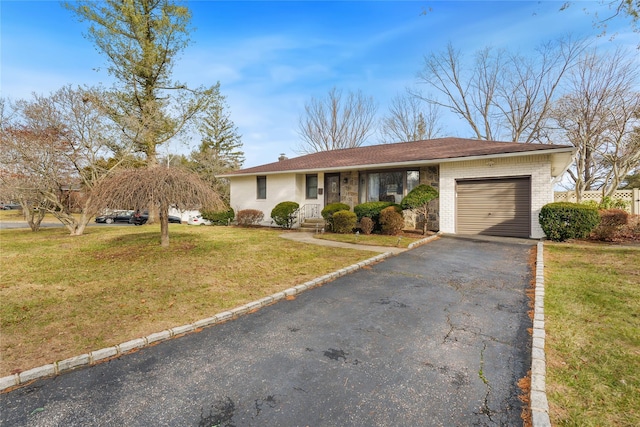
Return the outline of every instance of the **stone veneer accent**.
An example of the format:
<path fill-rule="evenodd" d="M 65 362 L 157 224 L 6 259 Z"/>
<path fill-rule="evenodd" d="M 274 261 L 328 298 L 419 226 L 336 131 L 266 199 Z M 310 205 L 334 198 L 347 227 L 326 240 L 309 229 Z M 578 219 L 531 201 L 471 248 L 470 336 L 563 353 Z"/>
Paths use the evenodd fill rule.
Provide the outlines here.
<path fill-rule="evenodd" d="M 439 178 L 440 172 L 439 165 L 435 165 L 431 166 L 427 166 L 420 169 L 420 184 L 430 185 L 440 192 Z M 428 230 L 437 231 L 440 229 L 440 209 L 439 198 L 429 203 L 429 215 Z M 422 225 L 417 224 L 418 228 Z"/>
<path fill-rule="evenodd" d="M 350 206 L 351 210 L 353 210 L 353 207 L 359 204 L 359 198 L 358 183 L 359 175 L 358 171 L 352 171 L 348 172 L 340 172 L 340 196 L 341 202 L 346 204 Z"/>
<path fill-rule="evenodd" d="M 356 205 L 360 204 L 359 199 L 359 171 L 340 172 L 340 201 L 348 205 L 353 209 Z M 426 184 L 438 189 L 439 185 L 439 165 L 420 167 L 420 184 Z M 430 207 L 429 230 L 435 231 L 439 231 L 439 201 L 437 199 L 431 202 Z M 409 228 L 422 229 L 422 223 L 416 218 L 416 214 L 410 211 L 404 211 L 405 224 Z"/>

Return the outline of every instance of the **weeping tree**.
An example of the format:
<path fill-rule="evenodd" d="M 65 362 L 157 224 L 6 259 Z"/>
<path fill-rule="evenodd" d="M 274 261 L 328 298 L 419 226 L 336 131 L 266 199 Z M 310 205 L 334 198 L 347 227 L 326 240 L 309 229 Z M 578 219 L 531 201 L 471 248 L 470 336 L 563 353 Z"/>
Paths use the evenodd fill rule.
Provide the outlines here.
<path fill-rule="evenodd" d="M 174 80 L 173 70 L 181 55 L 190 44 L 191 22 L 192 14 L 185 2 L 171 0 L 82 0 L 65 2 L 64 6 L 80 20 L 88 25 L 86 36 L 107 60 L 107 71 L 116 81 L 102 106 L 119 126 L 124 140 L 132 144 L 137 153 L 143 155 L 148 168 L 154 168 L 158 163 L 158 147 L 189 133 L 199 122 L 202 114 L 217 101 L 217 85 L 190 87 L 185 83 Z M 149 224 L 156 220 L 155 207 L 149 206 Z"/>
<path fill-rule="evenodd" d="M 158 166 L 152 169 L 146 168 L 122 170 L 100 183 L 97 189 L 95 203 L 97 208 L 107 208 L 115 206 L 126 206 L 136 210 L 141 210 L 153 207 L 158 210 L 161 231 L 161 247 L 169 247 L 168 211 L 171 206 L 181 209 L 201 209 L 214 211 L 224 209 L 224 203 L 219 195 L 206 183 L 195 174 L 178 168 Z"/>

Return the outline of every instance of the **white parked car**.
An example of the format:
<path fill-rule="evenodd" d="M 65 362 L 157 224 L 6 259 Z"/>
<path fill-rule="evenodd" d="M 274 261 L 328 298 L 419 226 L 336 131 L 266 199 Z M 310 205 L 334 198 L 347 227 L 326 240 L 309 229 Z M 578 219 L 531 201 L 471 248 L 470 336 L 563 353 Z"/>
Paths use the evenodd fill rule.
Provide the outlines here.
<path fill-rule="evenodd" d="M 187 224 L 192 225 L 211 225 L 211 223 L 209 220 L 202 218 L 201 214 L 196 216 L 189 217 Z"/>

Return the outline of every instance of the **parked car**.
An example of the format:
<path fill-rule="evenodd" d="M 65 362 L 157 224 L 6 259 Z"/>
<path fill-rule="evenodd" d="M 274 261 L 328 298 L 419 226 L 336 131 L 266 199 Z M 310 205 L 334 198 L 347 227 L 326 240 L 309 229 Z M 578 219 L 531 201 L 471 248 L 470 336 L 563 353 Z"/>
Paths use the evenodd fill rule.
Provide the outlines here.
<path fill-rule="evenodd" d="M 130 220 L 129 219 L 129 223 L 136 225 L 141 225 L 145 224 L 148 220 L 148 213 L 146 210 L 145 212 L 136 214 L 134 213 Z M 181 224 L 182 222 L 180 217 L 169 215 L 168 218 L 168 222 L 170 223 L 174 223 Z"/>
<path fill-rule="evenodd" d="M 5 204 L 0 204 L 0 209 L 5 210 L 15 210 L 22 209 L 22 208 L 20 204 L 11 203 L 7 203 Z"/>
<path fill-rule="evenodd" d="M 117 223 L 128 223 L 132 217 L 134 210 L 124 210 L 122 211 L 114 211 L 114 212 L 98 216 L 94 219 L 96 223 L 104 223 L 108 224 Z"/>
<path fill-rule="evenodd" d="M 200 214 L 196 216 L 189 217 L 187 224 L 191 225 L 211 225 L 211 221 L 204 219 Z"/>

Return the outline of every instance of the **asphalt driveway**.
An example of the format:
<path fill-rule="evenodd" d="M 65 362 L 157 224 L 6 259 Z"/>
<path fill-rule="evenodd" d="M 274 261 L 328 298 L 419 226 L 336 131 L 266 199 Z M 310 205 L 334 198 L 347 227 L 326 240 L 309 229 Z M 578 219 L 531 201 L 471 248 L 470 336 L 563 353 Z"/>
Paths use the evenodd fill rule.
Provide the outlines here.
<path fill-rule="evenodd" d="M 526 262 L 533 245 L 443 238 L 306 292 L 292 300 L 280 302 L 243 317 L 100 364 L 36 382 L 0 396 L 0 424 L 4 426 L 324 426 L 521 426 L 518 380 L 526 375 L 530 362 L 530 341 L 526 291 L 532 275 Z"/>

